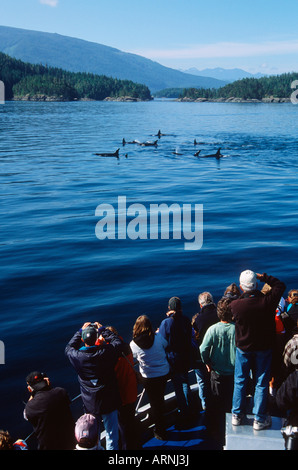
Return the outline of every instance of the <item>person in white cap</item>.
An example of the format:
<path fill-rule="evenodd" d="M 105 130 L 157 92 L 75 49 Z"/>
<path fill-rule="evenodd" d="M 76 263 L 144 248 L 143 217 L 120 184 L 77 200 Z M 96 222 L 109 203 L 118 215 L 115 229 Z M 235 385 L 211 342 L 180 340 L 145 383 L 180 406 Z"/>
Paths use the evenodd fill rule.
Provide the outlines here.
<path fill-rule="evenodd" d="M 253 413 L 254 417 L 253 430 L 261 430 L 271 425 L 271 419 L 267 414 L 267 403 L 271 370 L 272 351 L 274 346 L 275 334 L 275 312 L 281 297 L 286 287 L 284 283 L 272 276 L 256 273 L 247 269 L 240 274 L 240 287 L 243 292 L 239 299 L 234 300 L 231 304 L 231 309 L 235 324 L 236 359 L 235 365 L 234 388 L 232 410 L 232 425 L 242 425 L 246 410 L 246 398 L 247 386 L 252 370 L 255 384 Z M 258 281 L 266 283 L 272 288 L 264 295 L 258 288 Z"/>

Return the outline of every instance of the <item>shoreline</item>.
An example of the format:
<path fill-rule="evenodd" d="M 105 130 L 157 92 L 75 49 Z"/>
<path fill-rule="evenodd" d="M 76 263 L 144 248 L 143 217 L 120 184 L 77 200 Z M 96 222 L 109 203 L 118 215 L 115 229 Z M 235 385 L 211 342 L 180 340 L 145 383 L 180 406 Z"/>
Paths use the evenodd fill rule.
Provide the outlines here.
<path fill-rule="evenodd" d="M 139 98 L 129 96 L 117 97 L 107 97 L 101 100 L 96 100 L 88 98 L 82 98 L 68 99 L 61 96 L 50 96 L 43 94 L 32 95 L 16 96 L 11 99 L 6 101 L 43 102 L 92 102 L 96 101 L 107 102 L 142 102 L 155 101 L 154 97 L 150 100 L 143 100 Z M 191 98 L 185 97 L 183 98 L 172 98 L 171 101 L 178 102 L 187 102 L 202 103 L 206 102 L 211 103 L 282 103 L 291 103 L 291 98 L 268 97 L 260 99 L 245 99 L 236 97 L 222 98 Z"/>
<path fill-rule="evenodd" d="M 98 101 L 129 102 L 146 102 L 150 100 L 143 100 L 139 98 L 129 96 L 117 97 L 107 97 L 101 100 L 96 100 L 88 98 L 82 98 L 68 99 L 62 96 L 50 96 L 45 94 L 41 94 L 29 95 L 30 94 L 22 96 L 16 96 L 11 99 L 6 101 L 23 101 L 30 102 L 28 101 L 37 102 L 93 102 Z"/>
<path fill-rule="evenodd" d="M 198 98 L 194 99 L 185 97 L 186 98 L 180 98 L 174 99 L 174 101 L 181 102 L 195 102 L 200 103 L 204 102 L 227 103 L 290 103 L 292 99 L 288 98 L 268 97 L 260 99 L 246 99 L 234 97 L 224 98 Z"/>

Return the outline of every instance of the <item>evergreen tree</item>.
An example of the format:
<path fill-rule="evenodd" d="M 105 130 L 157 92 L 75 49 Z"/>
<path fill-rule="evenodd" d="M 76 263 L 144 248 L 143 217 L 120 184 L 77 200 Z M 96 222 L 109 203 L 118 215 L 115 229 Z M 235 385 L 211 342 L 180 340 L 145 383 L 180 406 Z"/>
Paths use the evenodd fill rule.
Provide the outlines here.
<path fill-rule="evenodd" d="M 44 95 L 70 101 L 76 99 L 84 99 L 102 100 L 110 96 L 115 98 L 125 96 L 130 96 L 144 100 L 152 100 L 150 90 L 144 85 L 138 84 L 128 80 L 120 80 L 109 77 L 86 73 L 76 73 L 65 71 L 59 68 L 28 64 L 12 58 L 0 52 L 0 78 L 5 84 L 6 99 L 9 100 L 18 97 Z"/>
<path fill-rule="evenodd" d="M 290 98 L 292 92 L 291 85 L 293 81 L 298 79 L 298 73 L 287 73 L 276 76 L 263 77 L 259 79 L 251 78 L 245 78 L 226 85 L 218 89 L 203 89 L 191 88 L 183 90 L 180 98 L 186 98 L 195 99 L 200 98 L 215 99 L 224 98 L 226 99 L 234 97 L 246 100 L 251 99 L 256 99 L 260 100 L 264 98 L 272 97 L 281 98 Z"/>

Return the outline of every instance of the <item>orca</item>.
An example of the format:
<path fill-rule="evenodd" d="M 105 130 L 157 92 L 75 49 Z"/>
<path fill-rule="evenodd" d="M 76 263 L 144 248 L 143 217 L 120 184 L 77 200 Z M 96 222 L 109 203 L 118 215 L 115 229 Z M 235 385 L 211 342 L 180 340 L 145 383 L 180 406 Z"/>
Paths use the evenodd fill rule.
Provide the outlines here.
<path fill-rule="evenodd" d="M 157 134 L 154 135 L 157 136 L 159 138 L 162 136 L 174 136 L 175 138 L 175 134 L 167 134 L 161 133 L 160 129 Z"/>
<path fill-rule="evenodd" d="M 153 142 L 146 141 L 148 142 L 142 142 L 138 144 L 141 146 L 153 146 L 157 147 L 158 144 L 157 143 L 158 141 L 157 140 Z"/>
<path fill-rule="evenodd" d="M 114 153 L 105 152 L 101 153 L 95 153 L 95 155 L 105 157 L 114 157 L 119 158 L 119 150 L 121 149 L 117 149 Z"/>
<path fill-rule="evenodd" d="M 140 144 L 140 142 L 136 140 L 131 141 L 127 142 L 126 141 L 123 137 L 122 144 L 124 146 L 127 144 Z"/>
<path fill-rule="evenodd" d="M 181 155 L 179 156 L 184 155 L 182 154 L 175 150 L 175 151 L 172 152 L 173 155 Z"/>
<path fill-rule="evenodd" d="M 218 159 L 222 157 L 223 156 L 220 151 L 221 151 L 221 148 L 219 148 L 215 154 L 206 155 L 202 155 L 202 157 L 207 158 L 211 157 L 212 159 L 212 157 Z"/>
<path fill-rule="evenodd" d="M 200 145 L 204 143 L 202 142 L 197 142 L 196 138 L 195 140 L 194 138 L 194 145 Z"/>
<path fill-rule="evenodd" d="M 194 155 L 195 156 L 199 156 L 199 155 L 201 151 L 202 150 L 198 150 Z"/>
<path fill-rule="evenodd" d="M 160 129 L 156 135 L 157 136 L 160 138 L 161 136 L 165 136 L 166 134 L 161 133 Z"/>

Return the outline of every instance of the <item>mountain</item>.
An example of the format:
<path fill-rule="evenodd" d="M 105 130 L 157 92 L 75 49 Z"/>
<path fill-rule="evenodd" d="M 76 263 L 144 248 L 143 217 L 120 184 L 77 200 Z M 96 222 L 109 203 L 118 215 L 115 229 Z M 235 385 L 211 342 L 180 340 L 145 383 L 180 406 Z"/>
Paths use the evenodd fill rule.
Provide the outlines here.
<path fill-rule="evenodd" d="M 260 78 L 266 75 L 260 73 L 252 74 L 244 70 L 237 68 L 230 69 L 218 68 L 198 70 L 197 68 L 190 68 L 184 71 L 184 73 L 192 74 L 198 76 L 211 77 L 227 82 L 231 82 L 245 78 Z"/>
<path fill-rule="evenodd" d="M 135 83 L 128 80 L 121 80 L 101 75 L 90 74 L 81 72 L 71 72 L 56 68 L 26 63 L 0 52 L 0 80 L 5 83 L 5 96 L 7 100 L 35 100 L 42 101 L 69 101 L 85 99 L 98 100 L 110 99 L 125 100 L 129 99 L 135 101 L 139 100 L 146 101 L 151 100 L 151 94 L 149 89 L 144 85 Z"/>
<path fill-rule="evenodd" d="M 176 87 L 183 88 L 189 87 L 218 88 L 226 84 L 218 79 L 193 75 L 169 68 L 138 55 L 129 53 L 104 45 L 53 33 L 47 33 L 3 26 L 0 26 L 0 51 L 14 58 L 34 64 L 41 64 L 60 68 L 73 72 L 87 72 L 99 75 L 104 75 L 115 78 L 130 80 L 148 86 L 151 92 L 163 89 Z"/>

